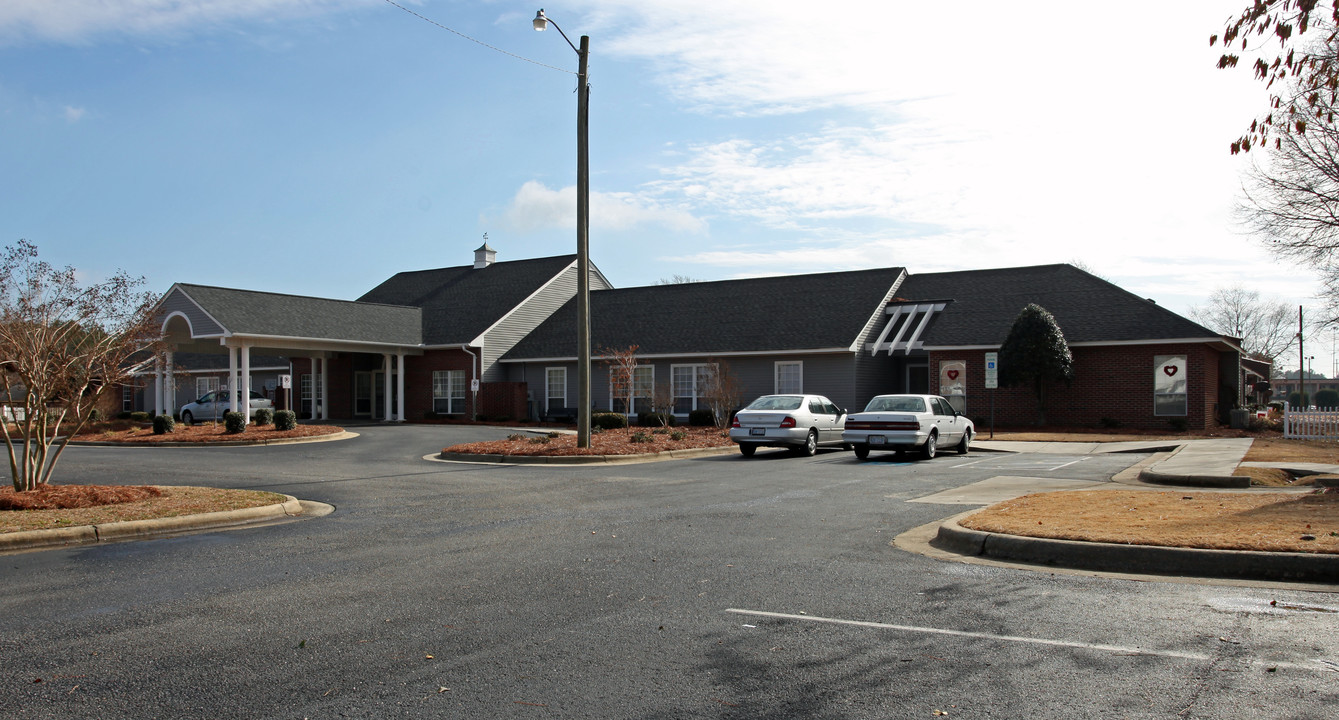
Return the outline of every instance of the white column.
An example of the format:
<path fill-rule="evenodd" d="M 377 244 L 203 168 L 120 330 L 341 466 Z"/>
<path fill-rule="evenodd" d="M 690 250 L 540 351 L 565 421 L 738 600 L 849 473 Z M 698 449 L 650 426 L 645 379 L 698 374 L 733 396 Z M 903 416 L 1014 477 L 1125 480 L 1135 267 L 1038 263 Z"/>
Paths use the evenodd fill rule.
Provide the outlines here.
<path fill-rule="evenodd" d="M 229 362 L 229 372 L 227 384 L 225 390 L 229 392 L 230 398 L 229 411 L 234 412 L 238 411 L 237 400 L 237 393 L 236 391 L 238 387 L 237 378 L 238 363 L 237 348 L 232 346 L 228 346 Z"/>
<path fill-rule="evenodd" d="M 155 356 L 154 367 L 154 417 L 162 414 L 163 396 L 162 380 L 163 364 L 161 358 Z"/>
<path fill-rule="evenodd" d="M 241 348 L 240 404 L 245 418 L 244 420 L 245 424 L 250 424 L 251 420 L 249 403 L 251 387 L 250 378 L 250 346 L 244 343 Z"/>
<path fill-rule="evenodd" d="M 397 393 L 397 415 L 396 420 L 399 422 L 405 422 L 405 394 L 404 390 L 405 376 L 405 353 L 402 351 L 397 354 L 397 379 L 396 383 Z"/>
<path fill-rule="evenodd" d="M 171 350 L 166 353 L 166 391 L 164 395 L 165 405 L 163 414 L 174 415 L 176 407 L 176 383 L 174 371 L 174 354 Z"/>
<path fill-rule="evenodd" d="M 320 365 L 320 386 L 321 410 L 320 414 L 321 420 L 329 420 L 328 387 L 328 356 L 322 354 Z"/>
<path fill-rule="evenodd" d="M 391 376 L 392 370 L 391 355 L 388 353 L 383 353 L 383 385 L 384 407 L 383 421 L 390 421 L 393 419 L 392 410 L 392 393 Z"/>

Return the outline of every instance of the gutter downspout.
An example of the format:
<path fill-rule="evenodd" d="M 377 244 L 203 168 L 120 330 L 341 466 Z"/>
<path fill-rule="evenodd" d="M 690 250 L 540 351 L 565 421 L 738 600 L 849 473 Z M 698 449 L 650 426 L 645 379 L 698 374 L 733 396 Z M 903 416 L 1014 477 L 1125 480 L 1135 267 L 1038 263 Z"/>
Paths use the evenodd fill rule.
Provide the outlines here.
<path fill-rule="evenodd" d="M 473 381 L 477 379 L 475 368 L 475 361 L 478 357 L 469 349 L 470 345 L 462 344 L 461 349 L 471 356 L 471 386 L 473 386 Z M 477 391 L 472 391 L 471 414 L 471 422 L 477 421 Z"/>

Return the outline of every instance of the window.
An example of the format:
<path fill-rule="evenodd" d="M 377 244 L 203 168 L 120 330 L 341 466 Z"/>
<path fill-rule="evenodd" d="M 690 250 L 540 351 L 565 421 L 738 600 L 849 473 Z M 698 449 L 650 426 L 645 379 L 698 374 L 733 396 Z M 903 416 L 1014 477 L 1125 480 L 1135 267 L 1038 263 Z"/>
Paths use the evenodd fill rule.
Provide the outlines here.
<path fill-rule="evenodd" d="M 122 386 L 122 411 L 125 412 L 133 411 L 134 394 L 135 390 L 134 386 L 128 384 Z"/>
<path fill-rule="evenodd" d="M 803 366 L 802 361 L 779 361 L 774 363 L 775 373 L 775 394 L 798 394 L 803 392 L 802 370 Z"/>
<path fill-rule="evenodd" d="M 687 414 L 694 410 L 707 408 L 702 396 L 706 389 L 708 380 L 714 372 L 714 365 L 704 364 L 696 365 L 671 365 L 671 383 L 673 390 L 675 403 L 673 411 L 677 414 Z"/>
<path fill-rule="evenodd" d="M 304 412 L 314 413 L 312 402 L 313 387 L 315 386 L 317 398 L 317 407 L 321 404 L 323 399 L 320 395 L 320 389 L 319 385 L 320 375 L 316 375 L 316 382 L 314 386 L 312 374 L 302 374 L 300 377 L 300 395 L 301 407 Z"/>
<path fill-rule="evenodd" d="M 1187 416 L 1187 382 L 1186 355 L 1154 356 L 1154 416 Z"/>
<path fill-rule="evenodd" d="M 567 407 L 566 394 L 566 367 L 551 367 L 546 369 L 546 406 L 550 411 Z"/>
<path fill-rule="evenodd" d="M 433 412 L 440 414 L 462 414 L 466 412 L 466 382 L 464 370 L 433 371 Z"/>
<path fill-rule="evenodd" d="M 633 400 L 632 414 L 651 411 L 652 396 L 654 391 L 654 367 L 650 365 L 634 367 L 631 392 Z M 610 387 L 611 409 L 615 412 L 630 414 L 627 409 L 628 401 L 628 393 L 627 389 L 617 387 L 611 376 Z"/>
<path fill-rule="evenodd" d="M 218 390 L 220 386 L 220 379 L 217 377 L 196 377 L 196 398 L 200 398 L 209 393 Z"/>
<path fill-rule="evenodd" d="M 939 393 L 955 409 L 960 413 L 966 413 L 966 362 L 961 360 L 947 360 L 940 362 Z"/>

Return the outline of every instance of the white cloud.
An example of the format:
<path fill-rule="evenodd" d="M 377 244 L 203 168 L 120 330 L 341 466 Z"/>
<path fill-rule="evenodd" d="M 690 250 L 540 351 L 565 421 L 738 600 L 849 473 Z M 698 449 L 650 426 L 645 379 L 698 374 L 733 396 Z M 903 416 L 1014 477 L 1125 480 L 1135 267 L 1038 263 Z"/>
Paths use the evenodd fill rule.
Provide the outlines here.
<path fill-rule="evenodd" d="M 612 230 L 624 230 L 645 225 L 657 225 L 676 232 L 699 233 L 706 231 L 706 223 L 685 210 L 662 206 L 646 198 L 629 193 L 612 193 L 590 192 L 591 225 L 593 229 Z M 503 221 L 510 229 L 523 232 L 552 227 L 576 227 L 576 189 L 573 185 L 554 191 L 538 181 L 528 181 L 518 190 L 503 215 Z"/>
<path fill-rule="evenodd" d="M 86 114 L 86 109 L 81 107 L 67 106 L 63 107 L 63 114 L 68 123 L 76 123 L 82 119 Z"/>
<path fill-rule="evenodd" d="M 116 34 L 137 36 L 192 31 L 238 20 L 278 18 L 318 14 L 355 7 L 367 7 L 372 0 L 59 0 L 5 0 L 0 6 L 0 39 L 25 39 L 77 43 L 99 35 Z"/>

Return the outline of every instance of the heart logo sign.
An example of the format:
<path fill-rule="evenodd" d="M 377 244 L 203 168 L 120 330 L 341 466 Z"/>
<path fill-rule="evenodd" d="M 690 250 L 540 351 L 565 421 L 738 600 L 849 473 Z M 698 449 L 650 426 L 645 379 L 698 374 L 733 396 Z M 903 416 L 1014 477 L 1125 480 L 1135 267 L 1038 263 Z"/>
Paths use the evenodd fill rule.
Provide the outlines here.
<path fill-rule="evenodd" d="M 1163 371 L 1167 376 L 1171 377 L 1176 375 L 1179 370 L 1178 366 L 1172 365 L 1168 365 L 1163 367 Z"/>
<path fill-rule="evenodd" d="M 951 380 L 956 380 L 959 375 L 959 371 L 955 369 L 951 369 L 946 371 L 947 377 Z"/>

